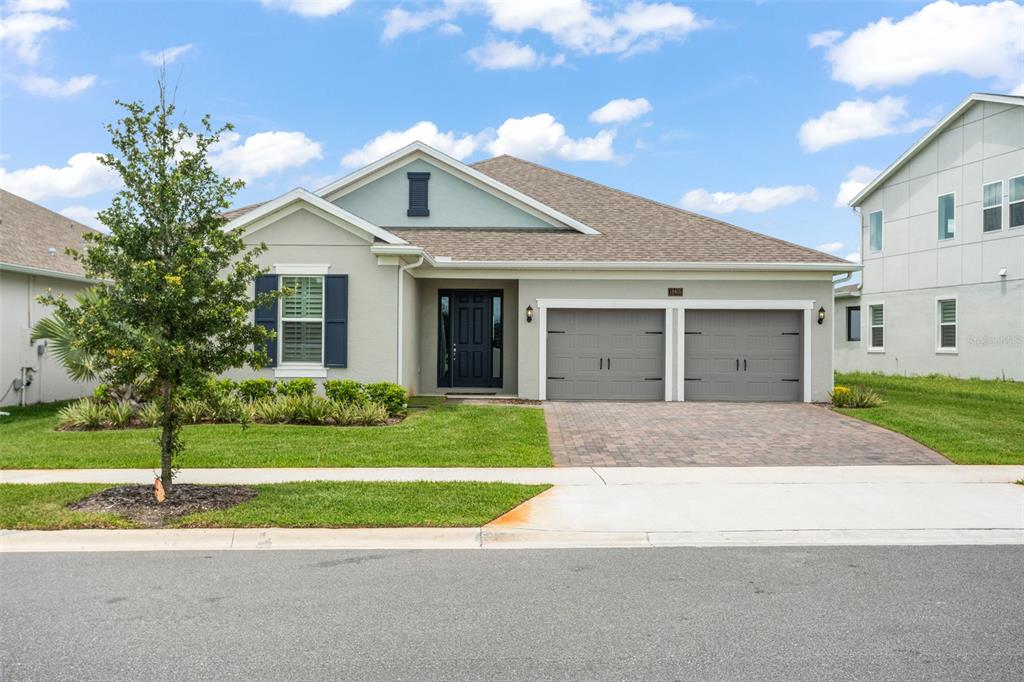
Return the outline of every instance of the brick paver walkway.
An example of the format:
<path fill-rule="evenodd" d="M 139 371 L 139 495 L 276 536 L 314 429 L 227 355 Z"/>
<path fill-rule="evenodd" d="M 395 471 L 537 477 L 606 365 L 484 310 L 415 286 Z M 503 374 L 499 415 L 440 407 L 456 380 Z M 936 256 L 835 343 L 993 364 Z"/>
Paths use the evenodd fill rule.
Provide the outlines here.
<path fill-rule="evenodd" d="M 944 457 L 906 437 L 815 405 L 798 403 L 626 402 L 545 402 L 544 407 L 554 462 L 559 466 L 754 466 L 912 464 L 950 464 Z"/>

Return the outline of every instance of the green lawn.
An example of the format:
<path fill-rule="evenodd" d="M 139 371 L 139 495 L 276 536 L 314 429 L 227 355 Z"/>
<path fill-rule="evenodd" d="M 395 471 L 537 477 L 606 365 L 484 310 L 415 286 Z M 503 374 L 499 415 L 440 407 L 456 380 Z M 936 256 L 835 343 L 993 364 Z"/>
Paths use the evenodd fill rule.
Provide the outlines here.
<path fill-rule="evenodd" d="M 308 527 L 333 528 L 358 527 L 477 527 L 485 524 L 551 486 L 467 482 L 297 482 L 251 486 L 258 491 L 257 496 L 232 508 L 183 516 L 172 525 L 179 527 Z M 111 484 L 0 484 L 0 529 L 41 530 L 84 528 L 129 528 L 134 526 L 127 520 L 108 514 L 77 512 L 64 509 L 66 504 L 108 487 Z"/>
<path fill-rule="evenodd" d="M 285 425 L 254 425 L 247 428 L 227 424 L 186 426 L 183 430 L 185 454 L 175 461 L 183 468 L 238 467 L 540 467 L 553 466 L 542 409 L 524 407 L 444 404 L 439 401 L 417 400 L 407 419 L 397 425 L 384 427 L 332 427 Z M 87 432 L 56 432 L 56 413 L 63 404 L 44 404 L 20 408 L 6 408 L 12 416 L 0 418 L 0 468 L 151 468 L 159 465 L 155 429 L 114 430 Z"/>
<path fill-rule="evenodd" d="M 864 385 L 879 392 L 887 403 L 876 408 L 838 410 L 843 413 L 904 434 L 933 449 L 958 464 L 1024 464 L 1024 383 L 994 380 L 962 379 L 941 376 L 907 377 L 860 373 L 836 373 L 836 385 Z"/>

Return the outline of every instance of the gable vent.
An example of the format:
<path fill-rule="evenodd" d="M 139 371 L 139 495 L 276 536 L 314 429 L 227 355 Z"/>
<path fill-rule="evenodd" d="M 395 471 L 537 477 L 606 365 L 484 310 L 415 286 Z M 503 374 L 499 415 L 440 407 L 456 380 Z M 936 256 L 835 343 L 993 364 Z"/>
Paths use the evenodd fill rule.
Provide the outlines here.
<path fill-rule="evenodd" d="M 428 184 L 430 176 L 430 172 L 409 172 L 407 175 L 409 183 L 409 206 L 407 212 L 407 216 L 429 216 L 428 197 Z"/>

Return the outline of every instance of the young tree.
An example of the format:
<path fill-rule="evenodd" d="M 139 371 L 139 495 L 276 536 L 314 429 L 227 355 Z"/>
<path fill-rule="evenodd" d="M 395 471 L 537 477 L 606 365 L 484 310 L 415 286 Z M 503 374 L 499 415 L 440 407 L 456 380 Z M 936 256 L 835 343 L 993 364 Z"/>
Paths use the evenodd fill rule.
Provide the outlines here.
<path fill-rule="evenodd" d="M 119 174 L 124 186 L 97 218 L 111 232 L 86 234 L 86 250 L 72 253 L 82 264 L 87 276 L 107 283 L 75 307 L 62 297 L 45 296 L 40 300 L 56 308 L 55 315 L 71 325 L 73 350 L 92 357 L 99 377 L 116 385 L 131 384 L 144 375 L 155 388 L 160 409 L 161 482 L 167 494 L 172 495 L 176 456 L 184 451 L 180 436 L 181 419 L 175 398 L 180 387 L 210 374 L 245 365 L 265 366 L 267 331 L 253 322 L 252 310 L 277 294 L 252 298 L 250 286 L 261 270 L 256 259 L 266 246 L 247 249 L 239 233 L 226 231 L 223 214 L 243 182 L 220 177 L 208 161 L 208 152 L 230 125 L 214 130 L 207 115 L 202 119 L 200 131 L 194 133 L 183 123 L 174 123 L 175 107 L 161 78 L 158 104 L 149 110 L 140 102 L 117 102 L 127 115 L 107 128 L 115 151 L 100 157 L 101 162 Z"/>

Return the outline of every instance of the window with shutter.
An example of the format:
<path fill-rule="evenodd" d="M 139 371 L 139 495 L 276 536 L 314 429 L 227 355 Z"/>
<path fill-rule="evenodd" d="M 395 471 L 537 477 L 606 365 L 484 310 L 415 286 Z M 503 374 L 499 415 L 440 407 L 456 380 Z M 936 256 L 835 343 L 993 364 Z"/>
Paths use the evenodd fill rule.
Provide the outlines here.
<path fill-rule="evenodd" d="M 870 348 L 874 350 L 880 350 L 884 349 L 884 306 L 880 304 L 869 306 L 870 318 Z"/>
<path fill-rule="evenodd" d="M 428 186 L 430 175 L 428 172 L 409 172 L 407 175 L 409 183 L 409 206 L 407 212 L 407 216 L 429 216 L 428 193 Z"/>
<path fill-rule="evenodd" d="M 937 312 L 938 322 L 938 350 L 951 351 L 956 350 L 957 344 L 957 303 L 956 299 L 941 299 L 937 301 L 938 308 Z"/>
<path fill-rule="evenodd" d="M 324 280 L 322 276 L 283 276 L 281 280 L 282 286 L 292 292 L 282 298 L 281 329 L 281 362 L 286 363 L 323 364 L 323 334 Z"/>

